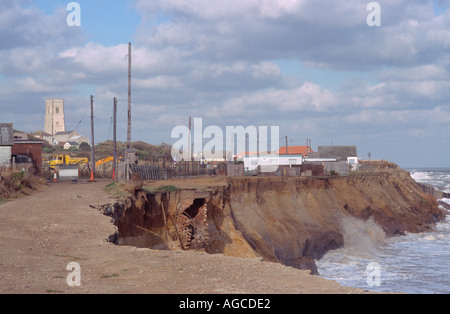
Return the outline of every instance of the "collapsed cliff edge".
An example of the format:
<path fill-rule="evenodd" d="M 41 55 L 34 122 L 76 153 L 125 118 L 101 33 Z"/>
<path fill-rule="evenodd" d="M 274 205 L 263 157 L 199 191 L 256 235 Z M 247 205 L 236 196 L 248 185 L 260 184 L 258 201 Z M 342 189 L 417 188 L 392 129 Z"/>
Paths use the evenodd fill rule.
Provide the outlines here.
<path fill-rule="evenodd" d="M 364 221 L 372 220 L 381 227 L 387 236 L 401 235 L 407 232 L 421 232 L 431 228 L 433 224 L 445 219 L 445 213 L 438 205 L 436 198 L 423 192 L 422 188 L 410 177 L 409 173 L 399 168 L 384 172 L 360 174 L 343 177 L 308 178 L 302 177 L 230 177 L 222 184 L 186 188 L 164 187 L 155 192 L 139 190 L 122 202 L 104 205 L 99 208 L 103 214 L 112 217 L 112 221 L 117 228 L 117 232 L 109 240 L 119 245 L 128 245 L 156 249 L 201 250 L 211 254 L 220 253 L 231 256 L 248 257 L 261 257 L 268 261 L 279 262 L 292 267 L 311 270 L 311 274 L 318 274 L 314 260 L 320 259 L 327 251 L 345 246 L 342 226 L 344 220 L 349 217 Z"/>

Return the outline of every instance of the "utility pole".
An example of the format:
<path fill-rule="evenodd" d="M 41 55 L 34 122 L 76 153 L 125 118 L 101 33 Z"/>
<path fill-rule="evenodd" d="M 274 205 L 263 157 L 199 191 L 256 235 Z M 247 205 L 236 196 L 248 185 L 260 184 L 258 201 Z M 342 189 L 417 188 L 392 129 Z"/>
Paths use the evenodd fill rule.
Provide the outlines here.
<path fill-rule="evenodd" d="M 284 137 L 286 138 L 286 155 L 288 155 L 288 136 Z"/>
<path fill-rule="evenodd" d="M 94 176 L 95 168 L 95 155 L 94 146 L 95 146 L 94 137 L 94 96 L 91 95 L 90 102 L 91 100 L 91 160 L 92 164 L 91 175 L 89 182 L 95 182 Z"/>
<path fill-rule="evenodd" d="M 112 178 L 114 182 L 117 182 L 117 156 L 116 136 L 117 118 L 117 101 L 116 97 L 114 97 L 113 108 L 113 159 L 113 175 L 112 173 L 113 178 Z"/>
<path fill-rule="evenodd" d="M 189 118 L 189 131 L 188 146 L 188 150 L 189 160 L 190 162 L 192 158 L 191 157 L 192 152 L 191 149 L 191 143 L 190 145 L 191 139 L 191 129 L 192 121 L 190 116 Z"/>
<path fill-rule="evenodd" d="M 189 129 L 188 146 L 188 172 L 190 172 L 190 167 L 192 158 L 191 157 L 191 143 L 190 145 L 191 141 L 191 117 L 189 117 Z"/>
<path fill-rule="evenodd" d="M 54 100 L 52 97 L 52 121 L 51 119 L 52 123 L 52 147 L 54 147 Z"/>
<path fill-rule="evenodd" d="M 249 145 L 249 134 L 247 133 L 245 133 L 245 156 L 249 156 L 250 158 Z"/>
<path fill-rule="evenodd" d="M 128 123 L 127 142 L 127 148 L 128 150 L 131 146 L 131 66 L 132 62 L 131 49 L 131 42 L 129 42 L 128 51 Z"/>

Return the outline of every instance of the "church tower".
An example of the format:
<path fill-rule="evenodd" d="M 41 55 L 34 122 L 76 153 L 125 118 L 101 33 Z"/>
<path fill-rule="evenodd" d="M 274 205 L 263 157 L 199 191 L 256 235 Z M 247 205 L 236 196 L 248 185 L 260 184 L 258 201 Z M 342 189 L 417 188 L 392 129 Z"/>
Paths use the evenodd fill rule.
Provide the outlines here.
<path fill-rule="evenodd" d="M 64 104 L 64 99 L 52 99 L 46 99 L 46 108 L 45 119 L 44 132 L 45 132 L 53 136 L 55 134 L 59 132 L 65 132 L 65 127 Z"/>

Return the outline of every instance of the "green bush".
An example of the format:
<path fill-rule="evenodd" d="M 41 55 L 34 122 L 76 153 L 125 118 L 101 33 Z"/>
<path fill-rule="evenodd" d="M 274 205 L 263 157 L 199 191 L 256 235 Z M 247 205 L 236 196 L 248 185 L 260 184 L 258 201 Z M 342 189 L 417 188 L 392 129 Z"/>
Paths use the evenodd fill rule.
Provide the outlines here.
<path fill-rule="evenodd" d="M 162 186 L 156 189 L 157 192 L 172 192 L 177 190 L 178 189 L 174 186 L 170 185 L 166 186 Z"/>

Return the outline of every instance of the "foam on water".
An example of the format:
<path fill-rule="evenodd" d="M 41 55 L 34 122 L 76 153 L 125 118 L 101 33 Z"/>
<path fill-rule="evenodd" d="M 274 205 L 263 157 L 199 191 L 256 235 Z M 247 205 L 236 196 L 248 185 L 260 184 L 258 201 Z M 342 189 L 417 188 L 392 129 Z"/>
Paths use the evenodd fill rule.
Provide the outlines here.
<path fill-rule="evenodd" d="M 412 172 L 411 175 L 411 177 L 415 180 L 419 182 L 424 182 L 433 178 L 427 173 L 425 172 Z"/>
<path fill-rule="evenodd" d="M 450 293 L 450 231 L 450 215 L 445 221 L 437 224 L 433 231 L 420 234 L 409 234 L 400 237 L 384 238 L 382 233 L 378 232 L 382 229 L 372 221 L 363 222 L 352 219 L 342 222 L 342 232 L 344 236 L 344 248 L 328 252 L 322 259 L 316 262 L 320 275 L 326 278 L 334 280 L 343 285 L 384 292 L 427 293 Z M 413 178 L 418 181 L 439 187 L 450 186 L 450 169 L 431 169 L 411 172 Z M 381 286 L 368 286 L 367 275 L 368 277 L 367 266 L 375 261 L 381 268 Z M 450 199 L 441 199 L 450 205 Z"/>
<path fill-rule="evenodd" d="M 385 240 L 386 236 L 384 230 L 374 222 L 375 221 L 371 218 L 367 221 L 360 220 L 352 217 L 346 217 L 340 222 L 341 230 L 344 240 L 344 248 L 356 254 L 372 256 L 376 253 L 377 245 Z"/>
<path fill-rule="evenodd" d="M 410 170 L 411 177 L 418 182 L 432 185 L 436 188 L 445 192 L 450 193 L 450 169 L 434 169 L 418 170 L 412 169 L 414 170 Z"/>

